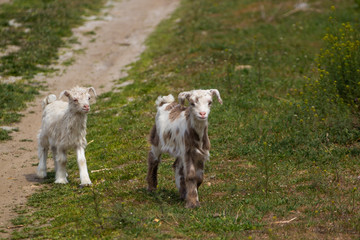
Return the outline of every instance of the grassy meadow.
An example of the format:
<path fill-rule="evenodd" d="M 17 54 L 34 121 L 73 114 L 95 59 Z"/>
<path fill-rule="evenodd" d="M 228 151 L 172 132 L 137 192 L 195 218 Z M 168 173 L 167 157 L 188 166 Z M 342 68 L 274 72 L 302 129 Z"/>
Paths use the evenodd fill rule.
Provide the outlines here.
<path fill-rule="evenodd" d="M 358 101 L 360 85 L 359 78 L 359 5 L 354 0 L 332 1 L 306 1 L 310 5 L 294 8 L 299 1 L 291 0 L 258 1 L 254 0 L 183 0 L 176 12 L 168 19 L 162 22 L 147 41 L 147 49 L 129 71 L 129 75 L 118 82 L 133 80 L 134 84 L 100 95 L 89 114 L 86 153 L 92 186 L 80 189 L 78 171 L 74 153 L 70 155 L 68 166 L 70 184 L 55 186 L 53 169 L 42 185 L 43 189 L 29 198 L 27 207 L 15 209 L 21 214 L 12 223 L 23 226 L 12 233 L 13 239 L 246 239 L 356 239 L 360 237 L 360 168 L 359 155 L 360 151 L 359 110 Z M 158 190 L 153 194 L 146 191 L 148 136 L 156 115 L 155 101 L 158 95 L 177 94 L 183 90 L 216 88 L 220 91 L 224 104 L 214 103 L 210 116 L 209 135 L 212 146 L 210 160 L 206 164 L 204 181 L 199 190 L 200 208 L 186 210 L 176 190 L 172 165 L 174 159 L 165 154 L 160 166 Z"/>

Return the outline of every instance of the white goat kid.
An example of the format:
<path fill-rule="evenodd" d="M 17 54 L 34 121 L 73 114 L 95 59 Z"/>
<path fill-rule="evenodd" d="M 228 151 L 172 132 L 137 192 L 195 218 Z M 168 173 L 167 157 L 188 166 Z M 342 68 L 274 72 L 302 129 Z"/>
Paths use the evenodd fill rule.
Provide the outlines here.
<path fill-rule="evenodd" d="M 78 166 L 80 171 L 80 177 L 81 185 L 91 185 L 91 181 L 89 177 L 85 155 L 85 148 L 87 144 L 86 137 L 86 132 L 87 114 L 90 110 L 90 91 L 96 96 L 95 88 L 91 87 L 89 88 L 75 87 L 72 89 L 61 92 L 58 101 L 53 93 L 43 100 L 43 106 L 42 125 L 38 135 L 38 149 L 39 163 L 37 171 L 38 178 L 46 178 L 46 164 L 48 149 L 51 148 L 55 164 L 55 168 L 56 176 L 55 183 L 59 183 L 64 184 L 68 183 L 66 170 L 67 156 L 67 151 L 71 149 L 76 149 Z M 68 102 L 61 101 L 63 94 L 68 98 Z"/>
<path fill-rule="evenodd" d="M 162 153 L 168 153 L 177 159 L 173 165 L 175 172 L 175 182 L 180 194 L 181 199 L 186 200 L 186 207 L 191 208 L 200 206 L 198 195 L 198 189 L 203 180 L 204 164 L 209 158 L 210 142 L 208 136 L 208 119 L 213 95 L 217 96 L 219 102 L 223 104 L 218 89 L 211 89 L 209 90 L 195 90 L 180 93 L 178 97 L 179 103 L 175 102 L 172 94 L 164 97 L 159 96 L 156 102 L 157 108 L 157 113 L 155 123 L 150 134 L 151 149 L 148 156 L 148 171 L 147 176 L 148 190 L 152 191 L 156 189 L 157 185 L 157 172 L 160 159 Z M 189 107 L 183 106 L 186 98 L 190 103 Z"/>

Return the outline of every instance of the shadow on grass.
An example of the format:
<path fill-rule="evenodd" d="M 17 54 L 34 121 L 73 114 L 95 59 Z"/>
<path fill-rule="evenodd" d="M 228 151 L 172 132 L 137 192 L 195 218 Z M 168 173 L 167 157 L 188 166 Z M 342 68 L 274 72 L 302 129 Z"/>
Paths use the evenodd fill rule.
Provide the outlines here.
<path fill-rule="evenodd" d="M 25 177 L 28 182 L 37 183 L 43 183 L 47 180 L 46 179 L 42 179 L 37 176 L 36 173 L 31 173 L 33 174 L 26 174 L 24 175 Z"/>
<path fill-rule="evenodd" d="M 134 193 L 143 195 L 147 200 L 151 201 L 155 204 L 159 204 L 176 205 L 182 204 L 184 201 L 180 199 L 180 196 L 176 189 L 171 189 L 171 190 L 163 188 L 159 188 L 155 191 L 151 192 L 149 191 L 145 188 L 135 189 Z"/>
<path fill-rule="evenodd" d="M 51 172 L 47 172 L 47 176 L 44 178 L 43 179 L 38 177 L 36 174 L 37 173 L 27 174 L 24 175 L 27 181 L 30 182 L 44 184 L 49 184 L 54 182 L 55 180 L 55 172 L 53 171 Z"/>

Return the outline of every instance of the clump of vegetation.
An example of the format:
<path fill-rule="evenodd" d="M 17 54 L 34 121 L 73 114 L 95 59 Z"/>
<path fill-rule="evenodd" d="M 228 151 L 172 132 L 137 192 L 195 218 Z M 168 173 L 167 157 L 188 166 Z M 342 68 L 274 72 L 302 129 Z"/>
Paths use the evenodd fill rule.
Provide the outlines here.
<path fill-rule="evenodd" d="M 11 139 L 11 136 L 9 136 L 9 132 L 3 129 L 0 129 L 0 141 L 7 140 Z"/>
<path fill-rule="evenodd" d="M 37 87 L 33 85 L 22 83 L 14 83 L 12 84 L 0 84 L 0 124 L 8 124 L 12 122 L 18 122 L 21 116 L 18 112 L 26 106 L 26 102 L 31 101 L 38 92 Z"/>
<path fill-rule="evenodd" d="M 28 83 L 23 83 L 17 82 L 19 83 L 5 84 L 0 84 L 0 125 L 5 125 L 19 121 L 22 115 L 18 112 L 26 107 L 26 103 L 34 99 L 34 96 L 38 94 L 39 85 Z M 2 130 L 0 140 L 9 140 L 10 138 L 8 131 Z"/>

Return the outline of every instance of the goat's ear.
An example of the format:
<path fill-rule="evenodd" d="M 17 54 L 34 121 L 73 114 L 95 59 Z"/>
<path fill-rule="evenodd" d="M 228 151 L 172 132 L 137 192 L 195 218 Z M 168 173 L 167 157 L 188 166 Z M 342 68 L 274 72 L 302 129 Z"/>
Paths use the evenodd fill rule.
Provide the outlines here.
<path fill-rule="evenodd" d="M 185 101 L 185 99 L 188 99 L 188 101 L 191 94 L 190 92 L 181 92 L 180 94 L 179 92 L 178 99 L 180 104 L 183 105 L 184 105 Z"/>
<path fill-rule="evenodd" d="M 70 97 L 71 95 L 69 91 L 67 90 L 65 90 L 61 92 L 59 96 L 59 99 L 61 99 L 64 94 L 66 97 Z"/>
<path fill-rule="evenodd" d="M 211 89 L 209 90 L 212 96 L 214 96 L 214 94 L 217 98 L 220 104 L 223 104 L 223 102 L 220 96 L 220 94 L 218 90 L 216 89 Z"/>
<path fill-rule="evenodd" d="M 95 89 L 93 87 L 89 87 L 88 90 L 89 94 L 90 92 L 94 92 L 93 93 L 96 98 L 97 96 Z"/>

